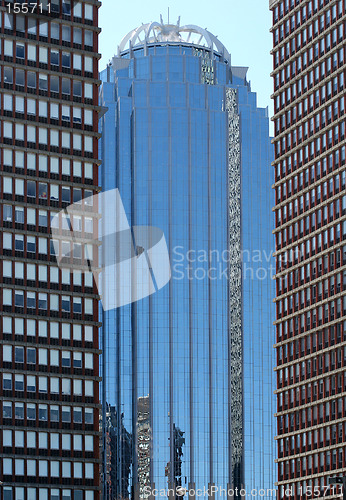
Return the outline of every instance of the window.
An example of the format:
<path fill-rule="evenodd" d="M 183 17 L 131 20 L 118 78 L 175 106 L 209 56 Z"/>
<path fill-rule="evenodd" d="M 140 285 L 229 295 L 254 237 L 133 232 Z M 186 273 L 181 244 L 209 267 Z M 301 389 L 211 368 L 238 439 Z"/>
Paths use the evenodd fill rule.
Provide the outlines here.
<path fill-rule="evenodd" d="M 82 353 L 78 352 L 74 352 L 73 357 L 73 367 L 76 368 L 82 368 Z"/>
<path fill-rule="evenodd" d="M 24 59 L 25 55 L 25 45 L 22 43 L 18 43 L 17 41 L 16 48 L 16 57 L 20 59 Z M 5 43 L 6 44 L 6 41 L 5 39 Z M 7 46 L 5 45 L 5 47 Z"/>
<path fill-rule="evenodd" d="M 8 362 L 12 363 L 12 346 L 8 345 L 4 345 L 3 348 L 3 360 L 4 362 Z"/>
<path fill-rule="evenodd" d="M 37 405 L 28 403 L 27 406 L 27 418 L 30 420 L 36 420 L 36 406 Z"/>
<path fill-rule="evenodd" d="M 39 377 L 39 392 L 42 393 L 47 393 L 48 389 L 48 378 L 46 377 Z"/>
<path fill-rule="evenodd" d="M 39 47 L 39 62 L 45 64 L 49 63 L 48 62 L 48 49 L 45 47 Z"/>
<path fill-rule="evenodd" d="M 85 382 L 85 395 L 88 397 L 92 397 L 93 395 L 93 381 L 87 380 Z"/>
<path fill-rule="evenodd" d="M 12 84 L 13 82 L 13 69 L 5 66 L 4 69 L 4 82 L 8 84 Z"/>
<path fill-rule="evenodd" d="M 59 392 L 59 379 L 55 377 L 50 377 L 50 392 L 53 394 L 58 394 Z"/>
<path fill-rule="evenodd" d="M 3 404 L 3 418 L 12 418 L 12 403 L 4 401 Z"/>
<path fill-rule="evenodd" d="M 51 405 L 50 408 L 50 420 L 54 422 L 58 422 L 59 420 L 59 407 L 54 405 Z"/>
<path fill-rule="evenodd" d="M 39 420 L 46 421 L 48 420 L 48 409 L 47 405 L 39 405 Z"/>
<path fill-rule="evenodd" d="M 12 390 L 12 375 L 10 374 L 4 373 L 3 376 L 3 390 Z"/>
<path fill-rule="evenodd" d="M 15 347 L 15 362 L 18 363 L 24 363 L 24 347 Z"/>
<path fill-rule="evenodd" d="M 73 393 L 76 395 L 82 395 L 82 381 L 77 379 L 76 378 L 73 382 Z"/>
<path fill-rule="evenodd" d="M 15 419 L 19 419 L 20 420 L 24 419 L 24 403 L 15 403 Z"/>
<path fill-rule="evenodd" d="M 51 53 L 51 64 L 54 65 L 59 66 L 59 52 L 54 50 L 52 50 Z"/>
<path fill-rule="evenodd" d="M 73 412 L 73 419 L 74 423 L 82 423 L 82 408 L 78 407 L 74 407 Z"/>
<path fill-rule="evenodd" d="M 62 351 L 62 366 L 65 367 L 70 367 L 71 365 L 71 355 L 70 351 Z"/>
<path fill-rule="evenodd" d="M 62 310 L 65 312 L 70 312 L 70 297 L 68 296 L 62 296 Z"/>
<path fill-rule="evenodd" d="M 45 91 L 49 90 L 48 89 L 48 76 L 40 73 L 39 76 L 39 89 Z M 51 82 L 52 84 L 52 79 L 54 78 L 51 78 Z"/>
<path fill-rule="evenodd" d="M 24 375 L 15 374 L 15 391 L 24 391 Z"/>
<path fill-rule="evenodd" d="M 89 408 L 85 408 L 85 423 L 91 425 L 89 424 L 93 424 L 93 409 Z"/>
<path fill-rule="evenodd" d="M 62 379 L 62 393 L 67 395 L 71 394 L 71 380 L 69 379 Z"/>
<path fill-rule="evenodd" d="M 35 364 L 36 362 L 36 349 L 32 348 L 27 348 L 27 363 L 30 364 Z"/>
<path fill-rule="evenodd" d="M 35 376 L 28 375 L 26 379 L 27 385 L 27 391 L 30 392 L 35 392 L 36 390 L 36 380 Z"/>
<path fill-rule="evenodd" d="M 68 68 L 72 67 L 71 66 L 71 54 L 67 52 L 62 52 L 62 66 Z"/>
<path fill-rule="evenodd" d="M 10 475 L 12 475 L 12 459 L 8 459 L 6 458 L 4 459 L 3 460 L 3 474 Z M 12 497 L 12 488 L 7 488 L 7 498 L 13 498 Z M 11 494 L 11 497 L 8 494 L 10 490 Z"/>
<path fill-rule="evenodd" d="M 63 406 L 62 409 L 62 421 L 65 422 L 71 422 L 71 407 Z M 70 444 L 69 447 L 68 449 L 70 449 Z M 71 436 L 69 435 L 68 435 L 69 437 Z"/>

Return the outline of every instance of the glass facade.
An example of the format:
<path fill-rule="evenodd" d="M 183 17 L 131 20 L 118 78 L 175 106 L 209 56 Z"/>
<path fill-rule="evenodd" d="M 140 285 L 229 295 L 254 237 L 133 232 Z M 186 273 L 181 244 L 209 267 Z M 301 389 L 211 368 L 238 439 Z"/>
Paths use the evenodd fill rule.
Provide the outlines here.
<path fill-rule="evenodd" d="M 241 259 L 241 248 L 263 252 L 271 259 L 271 202 L 269 194 L 271 182 L 271 154 L 268 120 L 265 110 L 258 109 L 243 68 L 231 68 L 229 61 L 205 47 L 169 42 L 142 46 L 122 52 L 101 74 L 100 104 L 108 109 L 101 121 L 102 138 L 100 142 L 102 162 L 100 182 L 104 191 L 118 188 L 131 226 L 156 226 L 164 231 L 170 256 L 172 277 L 168 285 L 150 297 L 113 311 L 102 311 L 103 373 L 103 393 L 105 498 L 147 498 L 151 488 L 165 489 L 176 486 L 193 489 L 248 485 L 252 488 L 273 487 L 272 418 L 272 375 L 271 278 L 242 280 L 245 261 Z M 248 266 L 261 267 L 250 257 Z"/>

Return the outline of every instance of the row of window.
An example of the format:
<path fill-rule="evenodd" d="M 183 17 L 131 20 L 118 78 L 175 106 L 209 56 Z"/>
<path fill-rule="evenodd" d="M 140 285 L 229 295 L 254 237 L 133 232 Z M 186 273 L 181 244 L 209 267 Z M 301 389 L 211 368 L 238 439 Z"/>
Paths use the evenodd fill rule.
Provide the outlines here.
<path fill-rule="evenodd" d="M 17 86 L 16 90 L 31 93 L 36 93 L 36 90 L 42 91 L 42 95 L 47 95 L 47 92 L 50 92 L 52 97 L 60 97 L 60 90 L 62 95 L 63 96 L 72 96 L 79 99 L 83 98 L 89 100 L 93 100 L 93 85 L 89 83 L 83 82 L 75 78 L 65 78 L 48 74 L 16 68 L 8 66 L 3 66 L 2 75 L 2 81 L 6 84 L 6 88 L 12 88 L 13 84 Z"/>
<path fill-rule="evenodd" d="M 304 331 L 336 319 L 346 314 L 346 295 L 345 297 L 330 301 L 324 304 L 299 315 L 300 328 Z M 296 314 L 303 309 L 298 307 L 299 299 L 298 300 L 298 305 L 293 299 L 292 294 L 289 298 L 285 298 L 277 302 L 277 319 L 284 318 L 288 315 Z"/>
<path fill-rule="evenodd" d="M 91 153 L 93 152 L 93 138 L 84 134 L 80 134 L 75 132 L 66 132 L 44 127 L 37 127 L 33 125 L 26 125 L 14 122 L 2 121 L 2 135 L 4 139 L 9 139 L 33 144 L 35 148 L 37 143 L 40 145 L 50 145 L 50 147 L 68 149 L 73 148 L 73 150 L 83 151 Z"/>
<path fill-rule="evenodd" d="M 334 188 L 337 193 L 340 189 L 344 190 L 346 182 L 346 172 L 344 171 L 340 176 L 339 174 L 310 191 L 310 196 L 304 195 L 297 197 L 294 201 L 282 206 L 276 212 L 276 227 L 289 222 L 295 229 L 299 225 L 299 231 L 300 235 L 308 233 L 315 230 L 316 224 L 320 227 L 323 219 L 323 224 L 329 223 L 343 214 L 346 209 L 346 195 L 339 198 L 317 209 L 312 213 L 294 223 L 293 219 L 305 213 L 306 211 L 330 197 L 334 195 Z M 294 177 L 289 183 L 293 186 L 293 190 L 297 191 Z"/>
<path fill-rule="evenodd" d="M 319 383 L 316 382 L 301 386 L 294 389 L 286 390 L 279 393 L 278 398 L 278 411 L 286 410 L 290 408 L 293 409 L 310 402 L 311 400 L 315 403 L 325 398 L 330 396 L 330 389 L 333 395 L 336 389 L 338 395 L 343 392 L 346 382 L 346 377 L 341 373 L 336 374 L 338 375 L 319 380 Z M 342 416 L 343 409 L 342 402 L 342 398 L 338 398 L 337 411 L 338 417 Z M 293 372 L 293 378 L 292 376 L 289 381 L 295 380 L 294 377 L 294 371 L 299 374 L 299 370 L 296 365 L 296 370 L 290 370 L 290 376 Z M 323 413 L 322 411 L 323 403 L 319 404 L 320 412 L 320 420 L 323 419 Z M 296 376 L 296 381 L 300 377 Z"/>
<path fill-rule="evenodd" d="M 17 318 L 19 317 L 14 318 L 4 315 L 2 318 L 2 330 L 4 334 L 14 334 L 18 336 L 24 336 L 24 332 L 28 337 L 36 337 L 36 331 L 40 338 L 49 338 L 52 340 L 62 339 L 64 341 L 81 341 L 83 340 L 88 343 L 93 342 L 93 327 L 88 325 L 83 325 L 76 323 L 70 324 L 70 323 L 40 320 Z"/>
<path fill-rule="evenodd" d="M 52 49 L 38 45 L 3 39 L 3 46 L 0 42 L 0 54 L 3 53 L 6 57 L 11 58 L 15 57 L 17 60 L 32 62 L 46 65 L 50 64 L 50 69 L 55 70 L 60 68 L 64 70 L 69 69 L 93 73 L 93 58 L 90 56 L 86 56 L 74 53 Z"/>
<path fill-rule="evenodd" d="M 317 429 L 292 435 L 292 436 L 283 438 L 278 440 L 278 448 L 280 454 L 287 454 L 291 452 L 293 454 L 298 454 L 302 448 L 309 446 L 315 449 L 322 447 L 325 442 L 330 440 L 342 442 L 344 434 L 346 437 L 346 422 L 340 423 L 329 426 L 323 426 Z"/>
<path fill-rule="evenodd" d="M 323 9 L 323 7 L 329 3 L 329 0 L 310 0 L 302 5 L 300 9 L 298 9 L 294 15 L 295 19 L 295 23 L 298 27 L 313 15 L 319 12 L 319 9 Z M 300 0 L 283 0 L 274 7 L 273 12 L 273 16 L 274 24 L 287 15 L 290 14 L 295 7 L 300 5 Z M 331 18 L 333 22 L 335 21 L 336 11 L 336 7 L 338 4 L 338 14 L 340 18 L 343 12 L 343 0 L 338 0 L 338 3 L 333 6 L 331 10 L 329 10 L 329 16 L 331 13 Z M 285 21 L 289 23 L 292 22 L 290 17 Z"/>
<path fill-rule="evenodd" d="M 61 173 L 64 176 L 70 177 L 72 172 L 73 177 L 84 178 L 89 181 L 93 179 L 93 164 L 88 162 L 84 162 L 77 160 L 70 161 L 70 159 L 53 156 L 48 156 L 41 153 L 38 154 L 4 148 L 2 148 L 3 154 L 2 160 L 5 167 L 13 167 L 22 169 L 26 168 L 29 171 L 34 171 L 38 169 L 40 173 L 48 173 L 57 176 Z M 87 198 L 90 194 L 86 191 L 83 197 Z"/>
<path fill-rule="evenodd" d="M 43 22 L 38 23 L 38 19 L 28 16 L 17 15 L 13 19 L 13 15 L 3 11 L 0 15 L 0 27 L 3 25 L 5 29 L 11 31 L 14 29 L 19 34 L 27 33 L 29 39 L 35 39 L 37 34 L 48 42 L 55 43 L 60 41 L 68 45 L 72 43 L 79 48 L 84 48 L 85 50 L 89 50 L 93 48 L 94 32 L 90 30 L 54 22 L 47 23 Z"/>
<path fill-rule="evenodd" d="M 299 237 L 303 237 L 304 234 L 315 231 L 316 227 L 321 227 L 323 220 L 323 224 L 327 224 L 340 217 L 340 215 L 346 213 L 346 195 L 326 205 L 296 222 L 292 224 L 294 228 L 294 237 L 297 237 L 299 232 Z M 277 226 L 288 221 L 290 222 L 296 217 L 304 213 L 304 203 L 298 204 L 298 198 L 295 202 L 284 206 L 276 212 L 276 222 Z M 321 202 L 321 192 L 319 191 L 316 200 L 317 204 Z M 315 204 L 315 199 L 313 196 L 310 203 Z M 326 199 L 327 193 L 322 197 Z"/>
<path fill-rule="evenodd" d="M 343 413 L 338 411 L 337 400 L 333 400 L 325 403 L 321 403 L 314 406 L 310 406 L 297 411 L 278 416 L 279 434 L 291 432 L 295 430 L 299 430 L 331 420 L 343 417 Z M 343 404 L 345 409 L 346 398 L 343 398 Z"/>
<path fill-rule="evenodd" d="M 346 457 L 345 453 L 342 447 L 339 448 L 318 453 L 310 453 L 307 457 L 303 457 L 295 459 L 279 462 L 279 480 L 290 479 L 297 477 L 309 475 L 313 472 L 333 470 L 344 468 L 344 461 Z M 320 488 L 316 488 L 316 494 L 318 490 L 321 496 L 322 496 Z M 339 487 L 338 491 L 340 496 L 341 491 Z M 338 495 L 333 498 L 340 498 Z M 337 491 L 335 488 L 335 494 Z"/>
<path fill-rule="evenodd" d="M 90 435 L 55 433 L 39 432 L 16 430 L 17 431 L 7 430 L 2 430 L 2 443 L 4 447 L 12 447 L 14 444 L 16 448 L 41 449 L 59 450 L 70 451 L 85 451 L 90 452 L 94 451 L 94 436 Z"/>
<path fill-rule="evenodd" d="M 344 356 L 346 351 L 345 348 L 339 347 L 332 351 L 320 355 L 316 354 L 313 358 L 293 364 L 288 367 L 278 370 L 278 383 L 280 388 L 289 385 L 300 382 L 313 376 L 322 375 L 331 370 L 342 367 Z M 338 393 L 342 393 L 346 387 L 346 375 L 340 373 L 326 379 L 320 379 L 319 391 L 317 381 L 313 385 L 313 398 L 316 402 L 317 398 L 321 399 L 330 395 L 329 390 L 335 391 L 336 387 Z M 288 399 L 290 402 L 293 408 L 296 402 L 300 401 L 300 394 L 295 394 L 292 389 L 290 400 L 288 397 L 288 391 L 285 395 L 285 404 L 288 404 Z M 311 399 L 311 383 L 310 386 L 310 394 L 308 389 L 306 393 L 303 386 L 301 393 L 302 401 L 305 401 L 305 396 Z M 283 393 L 279 394 L 279 402 L 282 407 L 283 401 Z M 296 395 L 296 401 L 294 398 Z M 304 402 L 299 404 L 305 404 Z"/>
<path fill-rule="evenodd" d="M 59 295 L 51 293 L 45 293 L 25 291 L 16 289 L 12 289 L 2 288 L 2 302 L 4 307 L 12 307 L 12 305 L 19 308 L 33 309 L 35 312 L 37 308 L 42 311 L 46 311 L 61 312 L 79 314 L 93 315 L 93 309 L 94 303 L 93 299 L 64 295 Z"/>
<path fill-rule="evenodd" d="M 308 167 L 304 166 L 304 170 L 300 171 L 295 180 L 294 176 L 287 180 L 284 177 L 297 169 L 298 165 L 298 154 L 296 151 L 294 154 L 282 159 L 276 166 L 276 181 L 279 181 L 282 177 L 282 185 L 278 186 L 278 194 L 279 202 L 282 196 L 283 197 L 291 196 L 293 191 L 307 187 L 332 171 L 340 166 L 340 161 L 343 165 L 346 158 L 344 145 L 339 149 L 330 153 L 322 159 Z M 341 173 L 343 182 L 345 178 L 344 174 Z M 287 181 L 287 185 L 283 184 Z M 304 127 L 304 134 L 305 132 L 305 125 Z"/>
<path fill-rule="evenodd" d="M 3 500 L 94 500 L 94 491 L 90 490 L 77 490 L 49 488 L 39 487 L 41 488 L 25 487 L 27 488 L 21 487 L 3 486 Z"/>
<path fill-rule="evenodd" d="M 52 120 L 61 120 L 68 123 L 70 126 L 71 117 L 74 124 L 79 124 L 83 123 L 89 126 L 93 126 L 93 112 L 90 110 L 76 106 L 71 106 L 66 104 L 50 103 L 42 99 L 38 100 L 30 98 L 26 98 L 19 96 L 14 96 L 11 94 L 2 94 L 3 98 L 0 101 L 1 110 L 19 114 L 27 114 L 27 116 L 37 116 L 41 118 L 49 118 Z"/>
<path fill-rule="evenodd" d="M 316 253 L 333 246 L 346 238 L 346 223 L 344 220 L 343 224 L 338 224 L 328 229 L 321 231 L 316 235 L 307 239 L 302 243 L 291 248 L 293 252 L 295 261 L 299 256 L 304 259 L 308 258 Z M 293 242 L 299 240 L 298 227 L 298 223 L 284 229 L 277 234 L 277 249 L 282 249 Z M 284 261 L 289 261 L 285 257 Z"/>
<path fill-rule="evenodd" d="M 10 419 L 14 416 L 18 420 L 23 420 L 26 412 L 26 419 L 30 419 L 29 415 L 34 414 L 30 411 L 37 413 L 38 419 L 43 422 L 48 422 L 48 411 L 49 405 L 45 404 L 24 403 L 7 401 L 4 400 L 2 404 L 3 408 L 3 418 Z M 63 422 L 69 423 L 82 424 L 84 420 L 86 425 L 92 425 L 94 422 L 94 409 L 86 407 L 84 408 L 77 406 L 62 406 L 61 411 L 61 418 Z"/>
<path fill-rule="evenodd" d="M 82 203 L 87 207 L 92 206 L 92 191 L 84 190 L 84 192 L 79 188 L 71 188 L 65 185 L 61 185 L 52 183 L 40 182 L 32 181 L 15 177 L 2 176 L 2 185 L 0 184 L 0 192 L 4 193 L 6 199 L 12 199 L 13 195 L 24 197 L 26 194 L 28 202 L 32 201 L 36 202 L 36 196 L 40 200 L 61 201 L 65 203 L 73 203 L 78 205 L 82 205 Z M 84 225 L 88 228 L 88 232 L 92 232 L 92 217 L 83 217 L 84 221 Z M 76 219 L 76 224 L 73 224 L 74 230 L 78 230 L 79 224 L 77 224 L 77 217 Z"/>
<path fill-rule="evenodd" d="M 346 289 L 346 270 L 343 274 L 339 273 L 324 280 L 315 285 L 295 293 L 290 294 L 284 307 L 288 304 L 288 311 L 298 311 L 307 307 L 312 303 L 315 303 L 328 298 Z M 283 286 L 287 285 L 284 281 Z M 280 292 L 282 289 L 278 288 Z"/>
<path fill-rule="evenodd" d="M 31 254 L 38 252 L 40 256 L 47 255 L 48 250 L 47 245 L 49 240 L 45 238 L 38 238 L 34 236 L 8 233 L 3 233 L 3 249 L 8 252 L 14 250 L 17 252 L 26 252 Z M 54 283 L 60 283 L 61 279 L 63 284 L 71 284 L 71 279 L 68 274 L 71 272 L 64 268 L 59 278 L 59 273 L 57 268 L 51 266 L 50 271 L 50 277 L 49 282 Z M 92 275 L 87 271 L 83 272 L 77 269 L 72 272 L 74 276 L 73 281 L 73 286 L 82 286 L 82 276 L 84 273 L 84 285 L 87 287 L 93 287 Z M 59 254 L 65 256 L 69 254 L 70 250 L 70 242 L 61 242 L 61 246 L 56 240 L 50 240 L 50 254 L 55 255 Z M 29 264 L 27 268 L 31 276 L 36 276 L 36 271 Z M 81 248 L 74 246 L 74 258 L 81 254 Z M 38 275 L 44 277 L 47 273 L 42 265 Z M 88 247 L 85 251 L 87 257 L 92 256 L 92 250 Z M 20 266 L 19 262 L 17 268 L 20 273 Z M 13 275 L 16 276 L 16 270 Z M 78 227 L 75 228 L 78 232 Z M 42 281 L 48 281 L 47 279 Z"/>
<path fill-rule="evenodd" d="M 294 318 L 284 319 L 277 324 L 277 341 L 279 342 L 288 338 L 291 338 L 295 335 L 297 335 L 305 332 L 299 329 L 299 319 L 297 314 Z M 338 338 L 340 337 L 341 333 L 341 325 L 339 322 L 336 327 Z M 344 325 L 344 331 L 346 331 L 346 325 Z M 325 334 L 325 342 L 328 337 Z M 334 329 L 334 326 L 329 327 Z"/>
<path fill-rule="evenodd" d="M 25 222 L 29 225 L 36 226 L 36 222 L 39 227 L 46 228 L 51 226 L 57 228 L 58 219 L 54 217 L 58 215 L 54 212 L 45 210 L 37 210 L 33 208 L 25 208 L 20 206 L 16 206 L 4 204 L 2 208 L 3 215 L 2 220 L 8 223 L 14 222 L 17 224 L 24 224 Z M 60 227 L 64 230 L 69 230 L 74 225 L 71 223 L 75 222 L 76 226 L 76 231 L 81 231 L 82 227 L 82 218 L 79 216 L 65 216 Z M 59 251 L 59 244 L 56 240 L 51 240 L 54 245 L 54 253 L 65 256 L 69 255 L 72 247 L 71 245 L 71 241 L 66 241 L 60 242 L 61 251 Z M 73 258 L 82 258 L 82 245 L 78 243 L 73 243 Z M 92 245 L 86 245 L 84 250 L 85 252 L 85 258 L 90 258 L 92 261 L 93 249 Z M 91 229 L 91 225 L 90 218 L 86 218 L 89 219 L 83 224 L 87 229 Z M 6 244 L 10 246 L 10 240 L 9 238 Z"/>
<path fill-rule="evenodd" d="M 10 475 L 15 474 L 15 476 L 42 477 L 61 478 L 94 479 L 94 463 L 74 462 L 70 462 L 65 460 L 59 461 L 53 460 L 49 461 L 45 460 L 23 459 L 15 458 L 17 459 L 3 458 L 2 461 L 3 469 L 2 471 L 3 475 Z"/>
<path fill-rule="evenodd" d="M 297 267 L 290 272 L 278 277 L 278 280 L 282 279 L 283 289 L 286 294 L 288 287 L 291 289 L 298 286 L 309 283 L 311 281 L 321 276 L 323 269 L 323 274 L 330 273 L 341 266 L 341 258 L 343 263 L 346 262 L 346 245 L 342 249 L 342 254 L 340 248 L 330 252 L 307 263 L 302 262 L 302 255 L 299 251 L 299 247 L 297 246 L 281 254 L 278 259 L 278 269 L 282 270 L 286 269 L 294 264 L 300 263 L 300 267 Z M 280 281 L 276 281 L 280 290 Z"/>
<path fill-rule="evenodd" d="M 342 146 L 315 162 L 311 166 L 304 165 L 304 170 L 299 173 L 299 176 L 305 172 L 305 187 L 307 186 L 307 182 L 310 172 L 310 182 L 317 180 L 336 169 L 345 164 L 345 146 Z M 278 173 L 283 179 L 282 185 L 280 184 L 277 188 L 276 192 L 277 196 L 277 204 L 284 200 L 287 196 L 291 196 L 294 187 L 291 178 L 287 181 L 284 177 L 285 174 L 289 174 L 297 170 L 297 168 L 303 166 L 302 157 L 302 153 L 295 151 L 294 153 L 280 160 L 278 169 Z M 299 177 L 299 186 L 302 185 L 303 178 Z M 287 185 L 284 183 L 288 182 Z"/>
<path fill-rule="evenodd" d="M 91 380 L 82 380 L 75 378 L 72 379 L 68 378 L 49 377 L 41 376 L 37 377 L 33 376 L 25 376 L 21 374 L 15 374 L 3 372 L 2 376 L 3 380 L 3 390 L 6 391 L 27 392 L 36 393 L 37 389 L 40 394 L 56 394 L 91 397 L 94 397 L 94 382 Z M 50 421 L 60 421 L 62 417 L 59 417 L 59 406 L 50 406 Z M 36 419 L 36 405 L 32 405 L 30 416 L 27 413 L 27 418 Z M 49 417 L 42 417 L 39 412 L 39 419 L 47 421 Z M 52 408 L 54 413 L 54 418 L 52 415 Z M 51 365 L 55 367 L 60 365 Z M 36 385 L 36 378 L 38 383 Z M 49 414 L 45 413 L 46 416 Z"/>
<path fill-rule="evenodd" d="M 78 270 L 64 269 L 65 268 L 59 269 L 58 267 L 52 266 L 30 264 L 16 261 L 12 261 L 2 260 L 3 265 L 2 272 L 3 277 L 8 278 L 14 277 L 15 279 L 36 281 L 53 283 L 71 286 L 72 285 L 82 287 L 82 275 L 84 278 L 84 286 L 92 288 L 93 286 L 93 274 L 87 271 L 83 272 Z M 8 234 L 9 233 L 4 233 L 4 239 Z M 32 245 L 30 249 L 35 251 Z M 30 242 L 29 237 L 28 240 Z"/>
<path fill-rule="evenodd" d="M 30 347 L 15 346 L 4 344 L 2 349 L 3 355 L 3 362 L 30 365 L 36 365 L 37 363 L 42 366 L 47 366 L 48 360 L 48 356 L 47 349 Z M 94 366 L 93 361 L 93 354 L 88 352 L 80 352 L 75 350 L 71 351 L 61 350 L 50 348 L 49 351 L 49 366 L 68 368 L 80 368 L 84 367 L 85 369 L 92 370 Z"/>
<path fill-rule="evenodd" d="M 322 298 L 326 298 L 340 292 L 346 285 L 346 274 L 344 271 L 343 274 L 339 273 L 320 281 L 301 291 L 301 302 L 310 305 L 311 298 L 313 302 L 322 300 Z M 305 268 L 309 268 L 311 263 L 285 275 L 277 278 L 277 297 L 284 293 L 294 290 L 299 287 L 304 286 L 305 282 Z M 324 259 L 319 258 L 320 262 L 314 261 L 310 268 L 312 272 L 311 276 L 315 279 L 328 274 L 328 255 L 326 255 Z M 306 277 L 306 282 L 309 283 L 310 275 Z M 322 260 L 326 263 L 323 267 L 324 271 L 322 271 Z M 296 303 L 300 300 L 296 296 Z"/>
<path fill-rule="evenodd" d="M 277 347 L 278 357 L 278 365 L 282 364 L 283 360 L 286 362 L 286 358 L 289 357 L 289 361 L 293 360 L 293 357 L 298 358 L 296 357 L 307 355 L 311 352 L 316 352 L 317 348 L 320 350 L 341 343 L 341 341 L 346 341 L 346 321 L 333 326 L 312 332 L 311 335 L 306 335 L 302 337 L 292 339 L 291 337 L 288 342 L 283 345 L 289 346 L 285 348 L 283 346 Z M 278 330 L 278 342 L 282 342 L 283 338 L 287 339 L 288 335 L 288 327 L 287 322 L 283 322 Z M 293 330 L 290 330 L 290 338 L 293 334 Z M 285 329 L 280 327 L 285 326 Z"/>
<path fill-rule="evenodd" d="M 60 255 L 64 257 L 72 255 L 74 259 L 79 259 L 79 262 L 82 263 L 82 257 L 92 262 L 93 250 L 93 246 L 88 244 L 82 245 L 75 243 L 71 247 L 71 241 L 61 241 L 45 238 L 19 234 L 14 234 L 14 238 L 10 233 L 5 233 L 3 239 L 4 249 L 9 251 L 14 249 L 19 252 L 24 252 L 26 247 L 27 252 L 33 252 L 38 251 L 41 260 L 48 260 L 48 243 L 50 244 L 49 253 L 51 257 L 53 256 Z M 73 285 L 82 286 L 77 282 L 81 283 L 80 275 L 77 270 L 76 275 L 76 280 Z M 17 219 L 18 223 L 23 219 L 20 211 L 18 208 L 18 215 Z M 10 222 L 11 211 L 4 210 L 9 219 L 4 219 Z M 88 277 L 86 283 L 91 284 L 91 277 Z M 29 212 L 29 216 L 31 217 L 31 212 Z M 43 229 L 45 226 L 39 226 Z"/>
<path fill-rule="evenodd" d="M 304 333 L 304 331 L 309 330 L 311 325 L 311 311 L 309 311 L 309 322 L 307 322 L 308 329 L 305 326 L 304 317 L 300 317 L 296 315 L 292 318 L 287 319 L 283 317 L 283 320 L 279 322 L 277 326 L 277 330 L 278 342 L 282 339 L 283 340 L 287 338 L 292 338 L 295 333 L 295 335 Z M 325 307 L 325 319 L 327 322 L 328 314 L 327 307 Z M 315 323 L 316 317 L 315 318 L 316 309 L 313 313 L 313 323 Z M 323 316 L 323 310 L 322 312 L 322 318 Z M 315 329 L 317 325 L 315 325 L 314 328 Z M 325 305 L 328 306 L 328 304 Z"/>

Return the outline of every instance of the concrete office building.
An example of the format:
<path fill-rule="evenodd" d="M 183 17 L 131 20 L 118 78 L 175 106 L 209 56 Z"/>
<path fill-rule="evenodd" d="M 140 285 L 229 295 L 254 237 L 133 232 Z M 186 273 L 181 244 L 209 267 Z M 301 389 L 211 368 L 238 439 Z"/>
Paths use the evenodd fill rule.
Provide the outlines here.
<path fill-rule="evenodd" d="M 92 274 L 85 271 L 83 248 L 77 242 L 73 259 L 58 267 L 51 234 L 51 219 L 73 201 L 88 204 L 88 197 L 94 193 L 98 184 L 98 10 L 100 3 L 93 0 L 85 1 L 53 0 L 40 2 L 35 7 L 25 4 L 0 1 L 0 153 L 1 157 L 0 180 L 0 270 L 1 276 L 0 301 L 1 374 L 0 465 L 1 495 L 4 500 L 99 500 L 99 404 L 98 297 Z M 97 231 L 94 221 L 71 216 L 70 224 L 82 239 Z M 57 237 L 61 251 L 67 253 L 63 229 Z"/>
<path fill-rule="evenodd" d="M 292 498 L 306 498 L 312 490 L 336 498 L 326 491 L 329 476 L 346 476 L 345 361 L 346 322 L 345 267 L 346 260 L 345 131 L 345 2 L 336 0 L 272 1 L 273 26 L 275 157 L 276 228 L 277 272 L 276 278 L 277 384 L 277 430 L 279 499 L 287 498 L 286 488 L 292 488 Z"/>

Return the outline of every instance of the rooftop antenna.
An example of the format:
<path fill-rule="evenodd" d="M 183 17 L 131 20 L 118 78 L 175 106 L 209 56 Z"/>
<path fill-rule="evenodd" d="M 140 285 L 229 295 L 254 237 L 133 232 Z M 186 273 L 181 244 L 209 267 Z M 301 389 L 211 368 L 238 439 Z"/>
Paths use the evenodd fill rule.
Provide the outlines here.
<path fill-rule="evenodd" d="M 180 28 L 181 16 L 178 17 L 177 26 L 179 26 Z"/>
<path fill-rule="evenodd" d="M 168 8 L 168 25 L 170 21 L 170 15 L 169 6 Z"/>
<path fill-rule="evenodd" d="M 160 15 L 160 21 L 163 26 L 163 18 L 161 13 Z"/>

